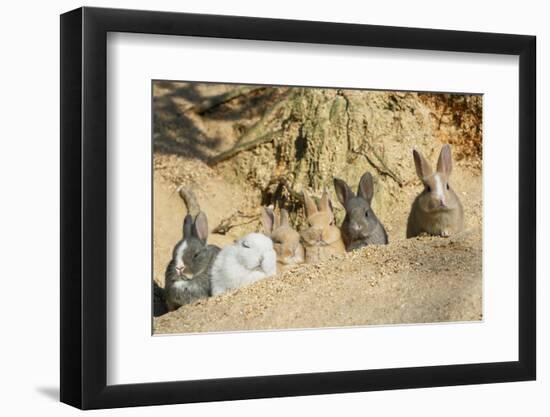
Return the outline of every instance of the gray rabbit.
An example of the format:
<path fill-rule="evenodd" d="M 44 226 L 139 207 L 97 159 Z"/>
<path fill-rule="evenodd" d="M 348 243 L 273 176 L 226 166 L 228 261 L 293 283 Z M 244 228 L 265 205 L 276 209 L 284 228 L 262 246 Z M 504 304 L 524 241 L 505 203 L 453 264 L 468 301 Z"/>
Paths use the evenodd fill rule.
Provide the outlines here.
<path fill-rule="evenodd" d="M 388 237 L 384 227 L 375 214 L 371 206 L 371 202 L 374 194 L 374 187 L 372 175 L 367 172 L 360 178 L 356 196 L 346 182 L 338 178 L 334 178 L 334 183 L 336 194 L 340 202 L 346 210 L 346 214 L 343 222 L 341 228 L 342 235 L 347 251 L 349 251 L 369 245 L 379 245 L 388 243 Z"/>
<path fill-rule="evenodd" d="M 173 251 L 172 259 L 168 265 L 165 274 L 165 287 L 166 305 L 170 311 L 174 310 L 185 304 L 191 303 L 201 298 L 205 298 L 211 296 L 210 270 L 213 262 L 220 250 L 217 246 L 206 244 L 208 233 L 208 227 L 206 215 L 200 211 L 194 221 L 191 215 L 186 215 L 183 228 L 183 238 L 178 242 Z"/>

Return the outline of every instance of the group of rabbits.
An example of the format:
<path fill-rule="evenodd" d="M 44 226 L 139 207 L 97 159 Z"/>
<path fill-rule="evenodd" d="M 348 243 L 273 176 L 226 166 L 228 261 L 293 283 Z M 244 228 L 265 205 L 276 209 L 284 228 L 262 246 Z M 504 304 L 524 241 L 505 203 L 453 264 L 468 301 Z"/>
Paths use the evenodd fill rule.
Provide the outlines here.
<path fill-rule="evenodd" d="M 318 205 L 307 192 L 303 191 L 307 228 L 299 233 L 291 226 L 288 211 L 281 209 L 278 215 L 270 208 L 264 208 L 262 213 L 263 233 L 251 233 L 222 248 L 207 244 L 208 230 L 207 217 L 202 211 L 194 218 L 188 214 L 184 220 L 182 239 L 176 245 L 165 274 L 165 298 L 168 309 L 172 310 L 201 298 L 218 295 L 226 291 L 244 286 L 273 275 L 293 265 L 304 263 L 316 263 L 334 254 L 339 254 L 369 245 L 381 245 L 389 243 L 385 228 L 373 211 L 371 204 L 374 193 L 373 176 L 367 172 L 361 177 L 356 194 L 342 179 L 333 178 L 336 194 L 346 213 L 340 228 L 336 225 L 331 202 L 325 189 Z M 417 174 L 425 187 L 412 203 L 407 226 L 407 238 L 424 234 L 446 237 L 463 229 L 463 209 L 458 197 L 448 183 L 452 168 L 451 148 L 448 144 L 441 149 L 435 173 L 420 152 L 413 150 L 413 156 Z"/>

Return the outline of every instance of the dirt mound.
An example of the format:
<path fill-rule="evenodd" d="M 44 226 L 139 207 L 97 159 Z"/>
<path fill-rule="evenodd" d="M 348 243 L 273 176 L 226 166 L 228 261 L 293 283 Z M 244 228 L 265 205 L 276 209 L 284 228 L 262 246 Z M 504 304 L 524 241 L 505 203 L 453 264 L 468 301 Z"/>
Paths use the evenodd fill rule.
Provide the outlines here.
<path fill-rule="evenodd" d="M 399 241 L 389 246 L 371 247 L 343 255 L 315 265 L 300 265 L 289 271 L 238 290 L 182 307 L 176 311 L 155 319 L 154 324 L 155 333 L 170 333 L 328 327 L 381 324 L 422 323 L 481 320 L 482 314 L 480 269 L 481 265 L 481 250 L 478 237 L 474 231 L 469 231 L 452 239 L 426 238 Z"/>

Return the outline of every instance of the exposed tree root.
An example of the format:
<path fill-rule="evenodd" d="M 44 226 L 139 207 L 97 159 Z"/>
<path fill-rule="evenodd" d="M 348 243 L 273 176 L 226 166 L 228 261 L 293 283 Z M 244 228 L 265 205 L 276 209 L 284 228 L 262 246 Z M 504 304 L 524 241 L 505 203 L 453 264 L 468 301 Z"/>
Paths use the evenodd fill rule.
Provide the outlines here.
<path fill-rule="evenodd" d="M 228 217 L 221 220 L 219 224 L 211 231 L 211 233 L 225 235 L 233 228 L 250 224 L 258 221 L 260 216 L 257 214 L 246 214 L 239 210 Z"/>
<path fill-rule="evenodd" d="M 232 100 L 236 98 L 250 93 L 260 89 L 264 89 L 266 86 L 240 86 L 226 93 L 216 96 L 208 98 L 192 106 L 185 110 L 185 112 L 194 112 L 198 114 L 203 114 L 208 111 L 222 104 Z"/>
<path fill-rule="evenodd" d="M 282 129 L 274 132 L 269 132 L 253 140 L 244 142 L 240 141 L 232 148 L 226 151 L 221 153 L 210 159 L 209 164 L 212 166 L 231 158 L 241 152 L 250 150 L 260 145 L 273 141 L 276 135 L 282 133 Z"/>
<path fill-rule="evenodd" d="M 359 155 L 364 156 L 371 166 L 377 170 L 377 172 L 392 179 L 401 187 L 404 185 L 404 181 L 394 172 L 386 165 L 384 161 L 375 150 L 370 147 L 370 152 L 355 152 Z"/>
<path fill-rule="evenodd" d="M 267 109 L 263 117 L 242 135 L 237 142 L 237 144 L 250 142 L 264 136 L 271 131 L 280 129 L 287 119 L 289 112 L 289 104 L 288 99 L 293 97 L 296 93 L 296 90 L 291 89 L 283 94 L 279 100 L 271 107 Z"/>

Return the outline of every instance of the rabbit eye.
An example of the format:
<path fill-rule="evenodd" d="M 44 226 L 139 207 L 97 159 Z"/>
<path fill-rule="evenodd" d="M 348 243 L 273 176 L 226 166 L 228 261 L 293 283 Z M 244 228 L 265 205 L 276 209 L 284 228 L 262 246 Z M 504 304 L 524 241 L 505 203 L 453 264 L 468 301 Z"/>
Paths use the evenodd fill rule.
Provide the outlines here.
<path fill-rule="evenodd" d="M 447 190 L 451 189 L 450 188 L 448 183 L 446 186 Z"/>
<path fill-rule="evenodd" d="M 432 191 L 430 186 L 427 186 L 426 188 L 428 192 L 431 192 Z"/>
<path fill-rule="evenodd" d="M 246 242 L 242 242 L 242 246 L 246 248 L 249 248 L 249 246 Z"/>
<path fill-rule="evenodd" d="M 199 256 L 199 252 L 196 252 L 193 256 L 194 260 L 195 259 Z"/>
<path fill-rule="evenodd" d="M 365 213 L 365 217 L 368 217 L 368 209 Z"/>

